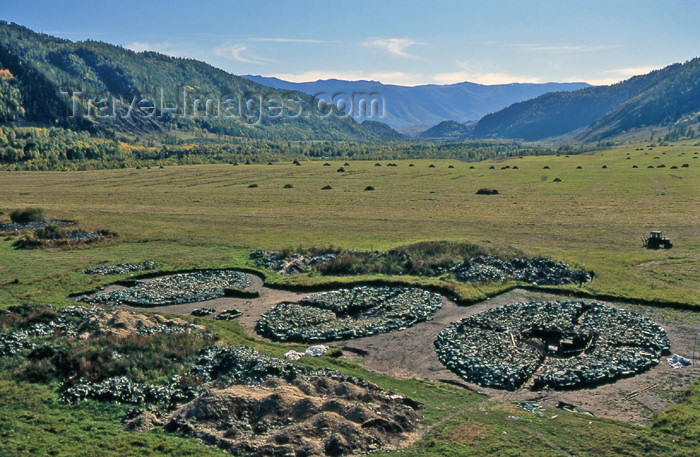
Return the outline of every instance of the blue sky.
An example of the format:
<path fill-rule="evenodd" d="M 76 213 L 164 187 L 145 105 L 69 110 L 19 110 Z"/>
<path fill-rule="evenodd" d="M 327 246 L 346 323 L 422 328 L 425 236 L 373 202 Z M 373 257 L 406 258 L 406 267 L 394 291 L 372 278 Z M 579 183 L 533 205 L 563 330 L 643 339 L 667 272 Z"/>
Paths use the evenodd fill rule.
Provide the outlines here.
<path fill-rule="evenodd" d="M 199 59 L 235 74 L 257 74 L 295 81 L 335 78 L 355 80 L 371 79 L 396 85 L 445 84 L 467 81 L 488 84 L 518 82 L 581 81 L 605 85 L 700 55 L 700 0 L 474 1 L 291 0 L 281 1 L 208 1 L 156 0 L 86 1 L 0 0 L 0 18 L 30 27 L 35 30 L 74 40 L 93 39 L 118 44 L 134 50 L 153 50 L 173 55 Z"/>

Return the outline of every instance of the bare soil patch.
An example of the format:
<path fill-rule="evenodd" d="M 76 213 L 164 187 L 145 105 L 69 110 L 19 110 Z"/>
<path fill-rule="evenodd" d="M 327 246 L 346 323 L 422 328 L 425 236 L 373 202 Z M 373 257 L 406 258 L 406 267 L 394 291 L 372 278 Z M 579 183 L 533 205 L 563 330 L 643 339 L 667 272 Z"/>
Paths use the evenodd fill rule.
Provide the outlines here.
<path fill-rule="evenodd" d="M 178 409 L 166 420 L 165 429 L 185 435 L 198 437 L 205 442 L 236 454 L 259 456 L 278 455 L 340 455 L 362 453 L 384 449 L 396 449 L 412 442 L 411 436 L 417 429 L 419 416 L 414 410 L 402 404 L 402 397 L 392 396 L 372 384 L 364 387 L 348 382 L 339 382 L 330 378 L 320 377 L 314 379 L 287 381 L 272 377 L 259 386 L 239 385 L 209 391 Z"/>

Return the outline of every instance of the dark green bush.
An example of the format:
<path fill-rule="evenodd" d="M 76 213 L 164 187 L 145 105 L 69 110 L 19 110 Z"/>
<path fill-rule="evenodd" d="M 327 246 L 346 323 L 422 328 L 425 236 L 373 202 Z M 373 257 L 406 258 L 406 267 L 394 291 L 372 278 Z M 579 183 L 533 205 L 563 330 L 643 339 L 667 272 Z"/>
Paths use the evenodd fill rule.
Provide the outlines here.
<path fill-rule="evenodd" d="M 44 210 L 41 208 L 26 208 L 22 210 L 15 210 L 10 213 L 10 217 L 12 222 L 19 223 L 23 223 L 43 221 L 44 219 Z"/>
<path fill-rule="evenodd" d="M 54 224 L 50 224 L 43 228 L 35 230 L 35 237 L 43 239 L 56 239 L 60 237 L 60 234 L 58 226 Z"/>
<path fill-rule="evenodd" d="M 13 244 L 14 247 L 18 249 L 30 249 L 40 247 L 43 243 L 41 240 L 36 238 L 33 233 L 29 233 L 16 240 Z"/>

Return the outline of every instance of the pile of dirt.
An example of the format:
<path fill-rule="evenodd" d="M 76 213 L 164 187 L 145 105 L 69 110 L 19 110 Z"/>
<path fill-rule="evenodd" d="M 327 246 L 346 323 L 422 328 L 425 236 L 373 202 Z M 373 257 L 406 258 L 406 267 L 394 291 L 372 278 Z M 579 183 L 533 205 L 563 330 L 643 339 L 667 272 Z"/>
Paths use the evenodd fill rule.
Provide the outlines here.
<path fill-rule="evenodd" d="M 657 364 L 661 355 L 668 352 L 670 344 L 665 331 L 651 320 L 635 313 L 614 308 L 598 303 L 567 301 L 550 301 L 512 304 L 465 318 L 440 332 L 435 342 L 436 351 L 440 360 L 446 367 L 465 380 L 484 386 L 512 390 L 519 388 L 531 379 L 533 389 L 548 387 L 568 389 L 604 383 L 642 372 Z"/>
<path fill-rule="evenodd" d="M 121 337 L 136 333 L 143 334 L 166 333 L 175 333 L 197 331 L 206 331 L 205 327 L 192 324 L 179 318 L 166 318 L 160 315 L 155 315 L 149 316 L 119 310 L 115 311 L 98 310 L 79 326 L 80 329 L 93 329 L 89 336 L 94 336 L 104 334 L 111 334 Z M 82 336 L 87 337 L 87 332 Z"/>
<path fill-rule="evenodd" d="M 124 377 L 110 378 L 97 383 L 79 382 L 63 390 L 59 398 L 64 403 L 75 403 L 88 398 L 108 402 L 143 405 L 141 410 L 131 409 L 121 422 L 127 430 L 143 430 L 163 425 L 166 431 L 201 439 L 206 444 L 216 446 L 237 455 L 266 456 L 337 456 L 398 448 L 411 443 L 419 426 L 418 403 L 385 390 L 374 384 L 330 370 L 315 370 L 262 354 L 245 346 L 211 347 L 202 350 L 197 360 L 190 368 L 188 376 L 202 381 L 196 388 L 183 382 L 183 376 L 176 376 L 169 383 L 159 385 L 135 383 Z"/>
<path fill-rule="evenodd" d="M 407 436 L 418 428 L 418 414 L 411 408 L 403 404 L 402 397 L 391 395 L 375 386 L 362 387 L 347 381 L 337 381 L 330 378 L 318 377 L 288 381 L 278 378 L 270 378 L 259 386 L 239 385 L 208 391 L 178 409 L 165 420 L 165 429 L 186 436 L 193 436 L 236 455 L 269 456 L 337 456 L 396 448 L 409 441 Z M 140 423 L 154 422 L 154 417 L 144 417 Z"/>
<path fill-rule="evenodd" d="M 399 287 L 363 287 L 313 294 L 296 303 L 281 303 L 270 311 L 262 315 L 256 326 L 256 330 L 260 335 L 279 341 L 316 342 L 351 339 L 377 334 L 403 330 L 419 322 L 427 320 L 441 308 L 443 299 L 440 295 L 415 288 Z"/>

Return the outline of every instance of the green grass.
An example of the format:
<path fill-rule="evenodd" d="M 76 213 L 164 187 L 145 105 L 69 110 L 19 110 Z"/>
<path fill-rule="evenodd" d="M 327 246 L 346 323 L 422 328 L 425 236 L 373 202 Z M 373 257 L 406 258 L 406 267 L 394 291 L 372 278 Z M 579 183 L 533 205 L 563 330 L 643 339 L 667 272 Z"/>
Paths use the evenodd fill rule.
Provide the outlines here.
<path fill-rule="evenodd" d="M 700 211 L 700 160 L 691 160 L 698 146 L 679 145 L 637 151 L 638 145 L 623 146 L 589 155 L 532 157 L 476 164 L 434 160 L 397 161 L 398 167 L 374 167 L 374 162 L 351 161 L 344 174 L 335 171 L 344 161 L 323 168 L 322 162 L 305 162 L 300 168 L 287 164 L 239 166 L 215 165 L 77 172 L 0 172 L 0 211 L 7 213 L 27 206 L 46 208 L 46 217 L 78 220 L 84 229 L 109 229 L 120 234 L 114 241 L 76 249 L 15 250 L 11 240 L 0 240 L 0 308 L 19 303 L 71 304 L 68 294 L 90 290 L 126 276 L 92 277 L 81 272 L 94 265 L 156 260 L 164 270 L 253 266 L 248 259 L 249 250 L 333 245 L 347 249 L 384 250 L 421 241 L 442 240 L 468 242 L 496 249 L 516 248 L 531 256 L 548 256 L 597 273 L 594 280 L 584 286 L 583 292 L 649 300 L 681 302 L 700 306 Z M 323 357 L 302 362 L 316 368 L 328 367 L 359 376 L 425 403 L 425 423 L 432 427 L 426 437 L 398 455 L 522 455 L 524 449 L 531 455 L 697 455 L 700 381 L 695 383 L 687 401 L 668 408 L 650 428 L 552 410 L 544 419 L 487 400 L 482 396 L 445 385 L 383 377 L 341 360 Z M 163 432 L 126 433 L 117 422 L 125 408 L 89 402 L 73 408 L 56 404 L 54 385 L 17 384 L 4 374 L 0 378 L 0 455 L 202 455 L 224 455 L 213 449 Z M 514 284 L 464 284 L 432 278 L 397 276 L 326 277 L 311 275 L 285 278 L 269 273 L 269 283 L 308 286 L 386 280 L 444 288 L 464 299 L 473 300 L 497 293 Z M 234 322 L 204 320 L 226 343 L 247 345 L 279 357 L 291 346 L 253 340 Z M 641 249 L 641 238 L 653 229 L 667 230 L 675 245 L 671 251 Z M 480 187 L 498 188 L 498 196 L 474 195 Z M 362 191 L 368 184 L 376 187 L 374 192 Z M 646 168 L 662 162 L 667 168 Z"/>
<path fill-rule="evenodd" d="M 680 145 L 639 152 L 629 145 L 591 155 L 528 157 L 496 163 L 496 169 L 489 170 L 490 162 L 471 165 L 454 161 L 416 160 L 411 168 L 402 160 L 397 167 L 373 167 L 374 162 L 352 161 L 345 174 L 314 161 L 297 168 L 291 164 L 238 166 L 215 165 L 77 172 L 4 172 L 0 181 L 1 210 L 8 212 L 31 205 L 46 208 L 48 217 L 76 219 L 87 229 L 108 229 L 119 233 L 118 241 L 71 251 L 50 249 L 31 252 L 14 251 L 8 242 L 0 242 L 0 302 L 9 304 L 29 300 L 64 302 L 64 296 L 109 280 L 81 277 L 79 270 L 97 263 L 156 260 L 172 268 L 246 265 L 249 249 L 281 249 L 287 246 L 324 246 L 329 244 L 348 249 L 381 250 L 426 240 L 463 241 L 500 248 L 514 247 L 530 255 L 550 256 L 596 272 L 595 280 L 584 287 L 590 291 L 636 298 L 693 302 L 700 293 L 700 214 L 696 208 L 700 193 L 700 162 L 690 159 L 697 147 Z M 676 245 L 669 251 L 650 251 L 641 248 L 641 239 L 652 229 L 665 229 Z M 495 196 L 474 195 L 478 187 L 497 187 L 502 194 Z M 667 168 L 646 169 L 646 165 L 664 162 Z M 500 166 L 517 164 L 519 169 L 500 170 Z M 375 192 L 363 192 L 365 185 L 374 185 Z M 332 191 L 320 190 L 326 183 L 334 186 Z M 689 162 L 690 168 L 669 169 Z M 282 189 L 285 183 L 293 183 L 294 189 Z M 258 183 L 258 188 L 248 189 L 250 183 Z M 21 284 L 6 284 L 17 278 Z M 628 151 L 633 159 L 624 160 Z"/>
<path fill-rule="evenodd" d="M 77 457 L 100 456 L 109 457 L 178 456 L 207 457 L 231 455 L 202 445 L 196 440 L 183 438 L 160 431 L 151 431 L 135 433 L 124 431 L 117 419 L 127 412 L 128 407 L 88 401 L 75 406 L 62 405 L 57 403 L 52 387 L 35 384 L 19 383 L 0 377 L 0 455 L 16 457 Z"/>

